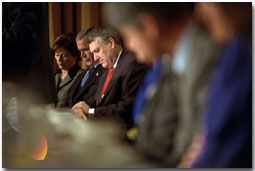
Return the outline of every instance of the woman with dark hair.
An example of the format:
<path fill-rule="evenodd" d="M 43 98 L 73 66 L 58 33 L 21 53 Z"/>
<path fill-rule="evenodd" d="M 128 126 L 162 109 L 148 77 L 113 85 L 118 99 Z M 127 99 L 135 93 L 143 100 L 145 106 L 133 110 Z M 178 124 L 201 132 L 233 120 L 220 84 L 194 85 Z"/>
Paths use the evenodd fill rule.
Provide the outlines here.
<path fill-rule="evenodd" d="M 68 33 L 68 34 L 59 35 L 56 39 L 53 45 L 52 50 L 54 51 L 55 55 L 55 59 L 59 70 L 56 71 L 55 75 L 55 79 L 57 92 L 58 100 L 56 104 L 55 103 L 55 107 L 61 107 L 59 108 L 68 107 L 69 105 L 69 99 L 70 89 L 73 83 L 76 78 L 82 71 L 77 61 L 80 59 L 80 52 L 78 51 L 75 39 L 76 34 L 72 33 Z"/>

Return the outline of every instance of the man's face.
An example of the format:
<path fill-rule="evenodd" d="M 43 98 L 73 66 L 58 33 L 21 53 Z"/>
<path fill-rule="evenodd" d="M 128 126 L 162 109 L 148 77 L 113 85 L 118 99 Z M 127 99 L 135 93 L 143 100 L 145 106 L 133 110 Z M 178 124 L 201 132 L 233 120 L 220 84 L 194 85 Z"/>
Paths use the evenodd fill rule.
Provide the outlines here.
<path fill-rule="evenodd" d="M 157 46 L 154 41 L 147 37 L 145 33 L 141 30 L 140 29 L 133 26 L 122 26 L 119 30 L 122 36 L 124 44 L 127 48 L 129 50 L 135 53 L 136 57 L 138 62 L 148 65 L 152 65 L 156 60 L 158 56 L 157 51 Z"/>
<path fill-rule="evenodd" d="M 69 52 L 64 48 L 61 47 L 59 48 L 55 51 L 55 57 L 57 64 L 59 68 L 59 69 L 63 70 L 67 70 L 68 71 L 73 67 L 76 62 L 76 57 L 71 55 L 71 53 Z"/>
<path fill-rule="evenodd" d="M 94 59 L 99 61 L 102 65 L 103 68 L 109 68 L 113 67 L 113 66 L 115 62 L 117 57 L 115 53 L 114 55 L 114 47 L 113 43 L 109 41 L 107 42 L 102 41 L 102 39 L 98 37 L 96 37 L 94 41 L 89 44 L 90 51 L 94 54 Z"/>
<path fill-rule="evenodd" d="M 98 62 L 94 60 L 94 58 L 93 53 L 90 52 L 88 43 L 86 41 L 86 37 L 82 38 L 81 40 L 77 41 L 77 47 L 78 49 L 81 53 L 81 58 L 84 59 L 84 60 L 89 67 L 97 63 Z"/>

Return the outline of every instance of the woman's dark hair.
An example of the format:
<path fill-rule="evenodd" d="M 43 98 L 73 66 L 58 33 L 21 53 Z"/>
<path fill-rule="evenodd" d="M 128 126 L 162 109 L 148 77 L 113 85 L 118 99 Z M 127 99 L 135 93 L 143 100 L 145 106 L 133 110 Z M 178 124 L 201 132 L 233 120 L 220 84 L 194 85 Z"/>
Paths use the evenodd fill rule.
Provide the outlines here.
<path fill-rule="evenodd" d="M 54 52 L 59 48 L 64 48 L 70 53 L 71 53 L 72 56 L 76 56 L 78 60 L 79 58 L 80 60 L 80 52 L 78 51 L 75 39 L 76 35 L 75 33 L 71 32 L 72 33 L 63 34 L 59 35 L 56 39 L 53 45 L 52 49 Z"/>

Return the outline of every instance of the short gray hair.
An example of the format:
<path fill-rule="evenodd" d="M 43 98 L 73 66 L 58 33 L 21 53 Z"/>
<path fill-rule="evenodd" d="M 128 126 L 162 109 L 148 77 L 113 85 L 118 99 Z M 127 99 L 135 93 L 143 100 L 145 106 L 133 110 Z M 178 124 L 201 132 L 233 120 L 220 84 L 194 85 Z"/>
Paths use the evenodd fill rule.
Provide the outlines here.
<path fill-rule="evenodd" d="M 90 43 L 94 41 L 96 37 L 100 37 L 102 41 L 107 42 L 109 38 L 113 38 L 116 44 L 117 44 L 121 45 L 122 43 L 121 44 L 121 39 L 117 31 L 111 27 L 94 27 L 94 28 L 90 30 L 87 34 L 86 40 L 89 44 Z"/>
<path fill-rule="evenodd" d="M 93 28 L 94 27 L 89 27 L 91 28 L 84 29 L 80 31 L 77 35 L 75 39 L 77 43 L 78 40 L 79 41 L 86 36 L 87 36 L 87 35 Z"/>

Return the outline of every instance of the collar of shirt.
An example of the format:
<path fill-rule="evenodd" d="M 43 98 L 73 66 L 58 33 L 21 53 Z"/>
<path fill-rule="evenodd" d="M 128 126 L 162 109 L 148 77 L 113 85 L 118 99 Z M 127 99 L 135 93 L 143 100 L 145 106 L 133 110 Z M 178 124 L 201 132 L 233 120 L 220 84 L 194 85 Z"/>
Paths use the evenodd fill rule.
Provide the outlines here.
<path fill-rule="evenodd" d="M 122 48 L 118 55 L 117 59 L 114 65 L 113 66 L 114 70 L 117 66 L 117 64 L 120 57 L 123 51 L 123 50 Z"/>
<path fill-rule="evenodd" d="M 185 72 L 186 66 L 190 55 L 192 40 L 193 40 L 196 33 L 196 26 L 193 20 L 192 19 L 185 29 L 183 34 L 179 40 L 175 49 L 176 49 L 173 56 L 173 61 L 172 63 L 173 71 L 179 75 L 183 75 Z"/>
<path fill-rule="evenodd" d="M 92 67 L 97 68 L 97 66 L 101 63 L 99 62 L 97 63 Z"/>

